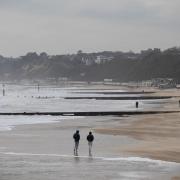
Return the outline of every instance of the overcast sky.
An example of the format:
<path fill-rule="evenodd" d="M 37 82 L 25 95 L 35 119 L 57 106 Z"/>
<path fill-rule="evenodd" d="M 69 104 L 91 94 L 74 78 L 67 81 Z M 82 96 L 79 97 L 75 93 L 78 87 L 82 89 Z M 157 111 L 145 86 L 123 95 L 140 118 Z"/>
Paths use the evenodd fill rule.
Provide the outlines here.
<path fill-rule="evenodd" d="M 17 56 L 22 55 L 28 52 L 46 52 L 50 54 L 56 54 L 73 53 L 80 49 L 86 52 L 95 52 L 105 50 L 117 51 L 118 50 L 127 51 L 131 50 L 136 51 L 143 49 L 158 47 L 163 49 L 175 46 L 179 46 L 180 40 L 180 0 L 0 0 L 0 54 L 7 56 Z"/>

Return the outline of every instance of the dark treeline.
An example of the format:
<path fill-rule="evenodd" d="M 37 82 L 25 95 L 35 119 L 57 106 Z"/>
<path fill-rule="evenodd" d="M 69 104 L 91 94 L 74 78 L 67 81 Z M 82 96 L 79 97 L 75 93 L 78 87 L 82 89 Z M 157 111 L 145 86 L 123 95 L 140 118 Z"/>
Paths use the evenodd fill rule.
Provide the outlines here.
<path fill-rule="evenodd" d="M 57 79 L 65 77 L 71 80 L 99 81 L 106 79 L 111 79 L 122 82 L 131 81 L 149 80 L 149 79 L 162 77 L 173 78 L 178 82 L 180 82 L 180 48 L 175 47 L 162 51 L 159 49 L 150 49 L 140 52 L 142 53 L 126 52 L 112 52 L 108 51 L 96 53 L 84 53 L 79 50 L 77 54 L 67 55 L 58 55 L 50 56 L 45 53 L 38 54 L 34 52 L 32 53 L 28 53 L 24 56 L 17 58 L 7 58 L 0 55 L 0 80 L 5 80 L 40 79 L 44 79 L 53 78 Z"/>

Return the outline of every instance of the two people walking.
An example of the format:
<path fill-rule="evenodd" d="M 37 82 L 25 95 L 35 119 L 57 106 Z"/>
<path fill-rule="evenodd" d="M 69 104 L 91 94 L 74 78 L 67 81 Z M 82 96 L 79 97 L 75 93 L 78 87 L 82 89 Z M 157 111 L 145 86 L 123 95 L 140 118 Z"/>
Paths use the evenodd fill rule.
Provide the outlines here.
<path fill-rule="evenodd" d="M 74 148 L 74 155 L 78 156 L 78 150 L 80 138 L 80 134 L 78 129 L 74 134 L 73 137 L 75 143 Z M 92 145 L 94 140 L 94 136 L 93 136 L 92 132 L 89 132 L 88 136 L 87 134 L 87 138 L 89 149 L 89 156 L 92 156 Z"/>

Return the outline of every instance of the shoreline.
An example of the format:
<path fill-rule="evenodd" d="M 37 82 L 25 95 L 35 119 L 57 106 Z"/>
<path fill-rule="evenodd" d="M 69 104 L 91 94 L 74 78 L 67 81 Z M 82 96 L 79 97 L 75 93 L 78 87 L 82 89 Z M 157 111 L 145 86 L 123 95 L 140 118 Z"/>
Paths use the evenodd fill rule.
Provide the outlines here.
<path fill-rule="evenodd" d="M 73 145 L 72 134 L 77 128 L 80 130 L 82 139 L 80 145 L 80 150 L 79 157 L 82 162 L 83 157 L 88 160 L 87 153 L 87 143 L 85 137 L 89 130 L 93 130 L 95 136 L 95 143 L 93 146 L 93 151 L 95 155 L 95 161 L 99 159 L 99 157 L 104 157 L 112 161 L 117 161 L 116 158 L 123 159 L 127 159 L 127 162 L 132 162 L 131 157 L 140 157 L 139 160 L 135 161 L 137 163 L 143 162 L 146 163 L 153 163 L 161 164 L 161 159 L 158 163 L 158 158 L 152 158 L 147 156 L 143 156 L 137 153 L 124 153 L 128 150 L 123 151 L 123 148 L 119 149 L 120 146 L 127 147 L 131 147 L 136 144 L 137 140 L 133 141 L 127 137 L 123 138 L 122 140 L 120 136 L 111 136 L 104 134 L 97 134 L 94 130 L 96 128 L 101 128 L 103 123 L 107 128 L 115 123 L 117 123 L 119 118 L 125 118 L 123 117 L 94 117 L 78 118 L 75 120 L 72 119 L 68 120 L 63 120 L 59 122 L 50 123 L 46 124 L 37 124 L 17 125 L 10 131 L 0 132 L 0 141 L 1 147 L 7 147 L 0 150 L 5 153 L 0 155 L 4 157 L 11 156 L 10 158 L 23 159 L 27 157 L 38 159 L 60 158 L 67 159 L 62 157 L 63 154 L 72 156 L 68 160 L 73 158 L 72 149 Z M 178 180 L 178 172 L 173 174 L 172 173 L 173 180 Z M 122 126 L 126 126 L 128 122 L 125 119 L 123 123 L 122 121 Z M 167 163 L 162 159 L 164 165 L 170 164 L 168 166 L 175 165 Z M 42 157 L 41 154 L 45 154 Z M 13 158 L 13 153 L 15 154 Z M 169 161 L 170 163 L 173 161 Z M 35 156 L 32 155 L 35 154 Z"/>
<path fill-rule="evenodd" d="M 114 127 L 102 128 L 99 129 L 95 128 L 94 130 L 96 133 L 109 135 L 118 136 L 123 136 L 130 137 L 138 141 L 138 143 L 137 144 L 127 145 L 123 145 L 123 149 L 121 146 L 119 149 L 119 151 L 124 153 L 125 155 L 130 156 L 136 156 L 158 160 L 170 162 L 180 163 L 180 145 L 179 140 L 180 134 L 176 133 L 177 131 L 175 132 L 174 137 L 167 138 L 165 141 L 163 139 L 167 136 L 169 136 L 165 133 L 161 133 L 159 132 L 163 132 L 163 127 L 160 131 L 160 129 L 156 129 L 152 130 L 154 132 L 149 132 L 149 128 L 146 127 L 151 126 L 151 122 L 150 121 L 148 122 L 145 120 L 147 115 L 141 115 L 143 116 L 141 120 L 134 118 L 135 120 L 125 125 L 125 128 L 123 125 L 118 127 Z M 177 173 L 176 176 L 172 176 L 170 180 L 180 180 L 180 173 Z M 179 113 L 175 115 L 177 119 L 180 115 Z M 180 126 L 175 128 L 180 132 Z M 167 122 L 167 127 L 168 125 L 174 122 Z M 139 127 L 138 123 L 139 124 L 141 124 L 142 122 L 142 127 Z M 178 125 L 180 124 L 180 120 L 177 121 Z M 137 127 L 133 126 L 138 122 Z M 155 126 L 158 126 L 158 124 L 154 123 Z M 171 149 L 168 147 L 172 145 Z M 159 125 L 162 123 L 160 121 Z M 171 136 L 171 133 L 168 135 Z M 146 128 L 143 130 L 141 129 Z M 176 127 L 176 122 L 175 125 Z"/>
<path fill-rule="evenodd" d="M 131 117 L 132 121 L 125 125 L 120 125 L 115 127 L 101 128 L 96 128 L 95 131 L 96 133 L 113 135 L 126 136 L 136 139 L 138 142 L 138 144 L 129 145 L 122 148 L 119 150 L 128 155 L 130 154 L 137 155 L 143 157 L 147 157 L 155 159 L 180 163 L 180 145 L 179 141 L 180 133 L 180 122 L 179 118 L 180 114 L 178 113 L 170 114 L 146 115 Z M 128 122 L 128 117 L 127 120 Z"/>
<path fill-rule="evenodd" d="M 46 129 L 50 127 L 61 130 L 65 130 L 70 128 L 75 129 L 73 125 L 71 126 L 63 127 L 62 124 L 61 120 L 59 121 L 55 121 L 44 123 L 25 124 L 13 125 L 10 130 L 6 130 L 0 131 L 0 134 L 9 134 L 9 133 L 18 137 L 19 135 L 21 138 L 21 133 L 18 132 L 21 132 L 31 131 L 38 133 L 37 130 L 41 130 L 45 128 Z M 122 152 L 125 156 L 119 155 L 119 153 L 115 153 L 118 149 L 118 145 L 114 148 L 116 149 L 114 153 L 115 156 L 103 157 L 106 158 L 115 158 L 113 159 L 120 158 L 143 158 L 148 159 L 153 161 L 154 160 L 170 163 L 180 163 L 180 155 L 178 161 L 177 158 L 175 162 L 172 158 L 161 158 L 161 156 L 152 156 L 147 152 L 139 151 L 129 150 L 129 148 L 131 148 L 135 145 L 136 147 L 136 143 L 131 144 L 127 143 L 127 147 L 126 149 L 126 144 L 123 144 L 124 147 L 120 149 L 120 155 Z M 95 132 L 94 133 L 106 135 L 121 136 L 129 136 L 129 137 L 139 141 L 144 140 L 142 141 L 149 139 L 147 138 L 141 138 L 141 134 L 140 136 L 136 131 L 134 132 L 130 132 L 131 129 L 128 129 L 123 127 L 119 129 L 113 129 L 109 128 L 105 129 L 97 129 L 90 126 L 89 127 L 85 126 L 83 126 L 79 129 L 83 128 L 88 129 L 88 128 L 93 130 Z M 25 138 L 29 136 L 35 137 L 37 135 L 33 135 L 23 134 L 24 138 Z M 71 122 L 74 119 L 64 119 L 66 122 L 66 120 Z M 79 121 L 83 120 L 83 118 L 81 119 L 76 119 Z M 26 154 L 26 152 L 22 152 L 18 154 L 22 153 Z M 136 122 L 138 121 L 134 121 L 134 123 Z M 95 118 L 97 117 L 92 117 Z"/>
<path fill-rule="evenodd" d="M 21 162 L 24 158 L 29 162 L 27 157 L 21 158 L 21 154 L 25 154 L 36 162 L 36 157 L 30 157 L 34 154 L 44 154 L 44 157 L 38 157 L 37 159 L 45 160 L 48 158 L 52 161 L 53 157 L 46 157 L 48 154 L 61 156 L 64 154 L 73 156 L 73 142 L 72 135 L 75 130 L 79 129 L 82 136 L 80 144 L 79 157 L 88 156 L 88 147 L 86 137 L 88 132 L 92 131 L 95 136 L 95 140 L 93 147 L 94 157 L 106 157 L 112 159 L 118 157 L 128 157 L 138 157 L 147 159 L 147 163 L 151 165 L 148 159 L 156 160 L 160 162 L 163 161 L 162 165 L 157 166 L 157 177 L 160 171 L 166 175 L 166 179 L 179 180 L 180 154 L 180 145 L 179 141 L 180 133 L 180 114 L 179 110 L 178 97 L 174 97 L 174 99 L 168 101 L 164 104 L 157 106 L 159 109 L 155 109 L 156 113 L 148 112 L 151 114 L 124 114 L 124 116 L 87 116 L 84 118 L 78 118 L 74 120 L 72 115 L 70 120 L 60 120 L 52 123 L 44 124 L 39 124 L 15 125 L 11 131 L 1 131 L 0 136 L 1 152 L 17 153 L 18 158 L 11 156 L 9 160 L 14 164 L 14 158 L 17 160 L 17 163 Z M 151 95 L 153 96 L 172 96 L 174 90 L 170 91 L 170 90 L 159 92 L 159 90 Z M 8 154 L 0 154 L 1 158 L 8 164 Z M 163 166 L 168 164 L 168 162 L 176 162 L 167 166 L 167 172 L 162 171 Z M 137 167 L 137 172 L 142 170 L 139 166 L 140 162 L 136 161 Z M 27 115 L 22 118 L 24 123 L 28 114 L 26 112 L 21 115 Z M 147 166 L 145 169 L 146 173 L 152 168 Z M 178 169 L 170 167 L 177 163 Z M 41 116 L 41 120 L 46 120 L 46 117 Z M 66 118 L 68 112 L 66 112 L 65 116 L 60 116 Z M 136 112 L 141 113 L 141 108 Z M 14 119 L 18 118 L 21 116 L 15 116 Z M 118 165 L 122 165 L 120 160 Z M 162 113 L 162 111 L 166 111 L 166 113 Z M 5 170 L 9 168 L 5 166 Z M 129 163 L 132 163 L 130 158 Z M 61 161 L 66 163 L 66 160 Z M 159 114 L 156 112 L 159 110 Z M 2 117 L 2 119 L 7 119 Z"/>

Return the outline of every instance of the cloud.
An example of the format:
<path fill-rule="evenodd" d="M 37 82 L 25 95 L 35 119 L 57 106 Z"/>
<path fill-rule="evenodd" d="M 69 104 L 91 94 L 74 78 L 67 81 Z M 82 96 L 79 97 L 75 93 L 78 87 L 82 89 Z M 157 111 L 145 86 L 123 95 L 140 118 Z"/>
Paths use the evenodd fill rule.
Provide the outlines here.
<path fill-rule="evenodd" d="M 99 0 L 86 0 L 82 2 L 82 0 L 81 0 L 79 4 L 77 4 L 78 8 L 77 6 L 78 12 L 80 17 L 85 17 L 97 19 L 107 21 L 118 22 L 116 23 L 121 22 L 123 21 L 129 23 L 129 21 L 137 23 L 141 22 L 150 23 L 164 23 L 169 20 L 173 20 L 173 22 L 175 18 L 179 23 L 178 18 L 179 16 L 180 18 L 180 13 L 178 8 L 180 5 L 180 1 L 175 0 L 174 2 L 163 0 L 150 0 L 152 1 L 144 0 L 113 0 L 109 1 Z"/>
<path fill-rule="evenodd" d="M 83 18 L 90 18 L 97 19 L 105 21 L 138 21 L 144 21 L 148 22 L 152 21 L 156 22 L 157 21 L 162 21 L 167 18 L 168 20 L 179 19 L 176 17 L 180 17 L 180 13 L 178 8 L 180 5 L 180 0 L 173 0 L 173 2 L 168 0 L 150 0 L 152 1 L 146 0 L 110 0 L 112 1 L 104 0 L 50 0 L 0 0 L 0 8 L 3 9 L 8 8 L 13 11 L 15 10 L 22 13 L 28 13 L 33 15 L 38 14 L 52 16 L 61 16 Z"/>
<path fill-rule="evenodd" d="M 180 13 L 178 7 L 180 7 L 180 0 L 173 0 L 173 2 L 169 0 L 110 0 L 112 1 L 104 0 L 0 0 L 0 20 L 1 24 L 0 33 L 0 53 L 7 55 L 21 55 L 29 51 L 46 51 L 52 54 L 75 52 L 79 49 L 86 51 L 113 50 L 138 50 L 153 47 L 168 48 L 168 47 L 177 45 L 180 40 L 179 32 L 180 28 Z"/>

